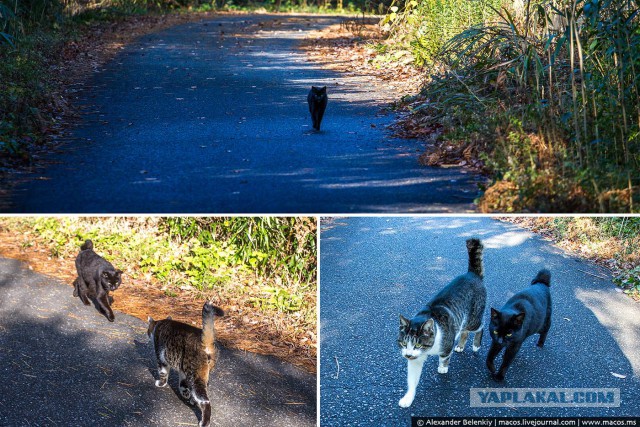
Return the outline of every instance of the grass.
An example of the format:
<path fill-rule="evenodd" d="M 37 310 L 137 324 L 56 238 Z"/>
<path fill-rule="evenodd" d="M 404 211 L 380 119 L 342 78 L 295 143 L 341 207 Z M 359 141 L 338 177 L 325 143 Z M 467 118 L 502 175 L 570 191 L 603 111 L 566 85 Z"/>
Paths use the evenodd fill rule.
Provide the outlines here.
<path fill-rule="evenodd" d="M 478 203 L 483 212 L 637 212 L 640 193 L 637 172 L 640 162 L 640 88 L 638 75 L 640 55 L 640 16 L 638 5 L 621 0 L 592 1 L 586 0 L 474 3 L 439 0 L 435 4 L 407 2 L 403 10 L 393 7 L 385 19 L 397 49 L 411 49 L 416 63 L 429 65 L 430 80 L 421 88 L 423 103 L 414 108 L 425 126 L 443 125 L 440 143 L 452 147 L 452 152 L 471 151 L 484 161 L 484 171 L 492 177 L 492 183 Z"/>
<path fill-rule="evenodd" d="M 71 284 L 75 275 L 74 260 L 84 239 L 92 239 L 97 252 L 125 272 L 122 289 L 115 293 L 116 308 L 146 320 L 147 314 L 159 319 L 168 315 L 198 324 L 201 304 L 209 298 L 229 312 L 222 322 L 226 327 L 221 336 L 225 345 L 274 355 L 287 359 L 296 354 L 294 362 L 311 370 L 315 369 L 316 333 L 316 223 L 314 218 L 193 218 L 154 218 L 27 217 L 0 219 L 0 229 L 3 245 L 0 249 L 4 255 L 24 259 L 41 272 L 55 275 Z M 162 308 L 154 309 L 157 297 L 163 300 Z"/>
<path fill-rule="evenodd" d="M 481 22 L 494 15 L 493 8 L 500 6 L 502 0 L 480 0 L 471 2 L 464 0 L 424 0 L 398 1 L 394 0 L 380 24 L 394 42 L 391 50 L 397 53 L 404 51 L 411 52 L 415 62 L 418 66 L 427 65 L 433 65 L 445 42 L 469 26 Z"/>
<path fill-rule="evenodd" d="M 625 293 L 640 301 L 640 217 L 575 217 L 514 217 L 504 218 L 505 221 L 516 223 L 544 236 L 554 241 L 558 246 L 582 257 L 598 263 L 610 269 L 614 275 L 614 283 L 622 288 Z"/>
<path fill-rule="evenodd" d="M 0 153 L 23 158 L 28 154 L 25 150 L 35 144 L 41 144 L 43 135 L 57 123 L 54 116 L 46 111 L 55 108 L 52 104 L 55 100 L 50 95 L 54 90 L 52 82 L 41 77 L 47 74 L 48 67 L 55 56 L 59 52 L 63 38 L 56 32 L 38 31 L 27 37 L 22 38 L 17 46 L 12 46 L 7 43 L 3 47 L 0 43 L 0 79 L 3 83 L 0 87 Z"/>
<path fill-rule="evenodd" d="M 5 162 L 29 164 L 35 151 L 47 142 L 47 137 L 60 131 L 65 116 L 69 111 L 68 103 L 64 96 L 64 83 L 63 72 L 57 71 L 62 60 L 65 46 L 72 42 L 77 42 L 84 28 L 97 20 L 99 15 L 90 11 L 72 16 L 60 1 L 38 0 L 25 0 L 7 1 L 1 0 L 0 5 L 0 87 L 0 153 Z M 112 12 L 105 12 L 103 19 L 113 21 L 122 17 Z M 72 7 L 73 3 L 69 2 L 68 7 Z"/>

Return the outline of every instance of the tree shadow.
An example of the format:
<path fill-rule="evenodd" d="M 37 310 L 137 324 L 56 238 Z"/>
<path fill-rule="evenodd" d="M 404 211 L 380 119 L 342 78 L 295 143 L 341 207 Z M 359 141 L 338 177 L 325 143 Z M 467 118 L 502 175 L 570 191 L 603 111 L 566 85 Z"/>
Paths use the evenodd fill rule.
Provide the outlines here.
<path fill-rule="evenodd" d="M 252 353 L 229 350 L 219 345 L 219 354 L 216 368 L 211 375 L 210 388 L 214 397 L 217 393 L 227 396 L 233 396 L 233 405 L 239 406 L 244 402 L 245 411 L 253 412 L 252 416 L 259 417 L 266 422 L 277 425 L 286 419 L 282 416 L 286 414 L 294 425 L 316 425 L 316 377 L 273 357 L 257 355 Z"/>
<path fill-rule="evenodd" d="M 304 34 L 305 18 L 285 15 L 258 17 L 256 22 L 292 18 L 273 31 L 239 34 L 227 26 L 246 27 L 243 17 L 215 17 L 210 23 L 222 23 L 229 35 L 221 39 L 218 25 L 186 24 L 145 36 L 123 49 L 95 78 L 82 97 L 84 104 L 96 106 L 85 116 L 57 157 L 62 163 L 46 169 L 47 180 L 27 180 L 16 193 L 14 211 L 41 212 L 240 212 L 244 213 L 363 212 L 438 212 L 471 210 L 482 178 L 457 168 L 433 168 L 419 165 L 417 152 L 422 148 L 414 141 L 392 138 L 382 130 L 389 120 L 378 117 L 387 100 L 376 99 L 370 81 L 329 70 L 308 61 L 305 53 L 291 50 Z M 311 123 L 306 97 L 311 85 L 329 85 L 329 102 L 321 134 L 308 134 Z M 111 176 L 88 174 L 92 162 L 114 163 Z M 323 25 L 340 22 L 340 17 L 313 17 Z M 210 191 L 189 191 L 207 187 Z M 126 155 L 117 154 L 125 147 Z"/>
<path fill-rule="evenodd" d="M 147 337 L 144 322 L 119 312 L 114 323 L 106 322 L 72 297 L 69 287 L 53 279 L 22 268 L 19 261 L 0 259 L 0 377 L 0 425 L 25 426 L 57 426 L 64 425 L 87 426 L 106 425 L 133 426 L 197 424 L 201 412 L 185 402 L 177 391 L 177 375 L 173 373 L 170 383 L 174 393 L 155 386 L 155 355 Z M 226 363 L 236 358 L 235 353 L 221 350 L 219 377 L 212 375 L 209 386 L 213 409 L 213 426 L 230 426 L 264 420 L 263 426 L 294 425 L 292 420 L 301 420 L 300 426 L 315 426 L 315 417 L 297 417 L 286 408 L 267 400 L 271 387 L 284 393 L 275 380 L 264 382 L 265 386 L 256 390 L 266 399 L 250 400 L 238 395 L 238 387 L 252 388 L 256 386 L 243 383 L 261 375 L 255 370 L 250 378 L 235 369 L 249 369 L 248 365 Z M 313 376 L 294 370 L 310 382 L 316 384 Z M 242 355 L 239 359 L 255 357 Z"/>

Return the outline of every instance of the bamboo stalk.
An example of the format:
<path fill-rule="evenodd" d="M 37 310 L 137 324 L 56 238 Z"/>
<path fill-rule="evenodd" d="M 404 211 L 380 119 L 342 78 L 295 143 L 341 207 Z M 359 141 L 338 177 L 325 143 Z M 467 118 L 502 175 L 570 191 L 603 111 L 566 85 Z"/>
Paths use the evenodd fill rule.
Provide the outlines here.
<path fill-rule="evenodd" d="M 567 17 L 569 24 L 570 66 L 571 79 L 573 112 L 572 117 L 574 125 L 574 129 L 576 142 L 576 148 L 580 167 L 583 167 L 583 162 L 581 146 L 581 138 L 577 115 L 578 108 L 577 105 L 577 94 L 575 74 L 575 63 L 574 40 L 574 35 L 575 17 L 574 13 L 577 0 L 573 0 L 573 7 L 571 12 L 567 11 Z"/>

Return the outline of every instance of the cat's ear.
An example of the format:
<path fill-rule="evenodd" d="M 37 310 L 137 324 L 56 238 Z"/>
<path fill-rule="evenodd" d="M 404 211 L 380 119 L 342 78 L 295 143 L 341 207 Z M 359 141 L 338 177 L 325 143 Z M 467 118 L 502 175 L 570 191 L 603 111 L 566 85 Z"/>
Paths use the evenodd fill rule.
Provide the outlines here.
<path fill-rule="evenodd" d="M 173 317 L 169 316 L 165 319 L 168 320 L 172 320 L 172 318 Z"/>
<path fill-rule="evenodd" d="M 123 274 L 122 270 L 117 269 L 115 273 L 117 277 L 119 277 Z"/>
<path fill-rule="evenodd" d="M 326 92 L 327 86 L 325 86 L 321 88 L 320 91 L 321 92 Z"/>
<path fill-rule="evenodd" d="M 148 323 L 150 323 L 154 322 L 153 318 L 150 316 L 148 316 Z"/>
<path fill-rule="evenodd" d="M 522 326 L 525 315 L 525 314 L 526 313 L 522 312 L 513 317 L 513 321 L 514 325 L 519 327 Z"/>
<path fill-rule="evenodd" d="M 399 316 L 400 320 L 400 324 L 401 328 L 406 328 L 409 326 L 410 322 L 409 320 L 404 317 L 404 316 L 401 315 Z"/>
<path fill-rule="evenodd" d="M 432 333 L 434 328 L 434 321 L 432 317 L 422 324 L 421 329 L 421 333 L 424 334 L 425 332 L 429 332 Z"/>
<path fill-rule="evenodd" d="M 493 308 L 491 308 L 491 319 L 497 319 L 499 316 L 500 312 L 497 310 Z"/>

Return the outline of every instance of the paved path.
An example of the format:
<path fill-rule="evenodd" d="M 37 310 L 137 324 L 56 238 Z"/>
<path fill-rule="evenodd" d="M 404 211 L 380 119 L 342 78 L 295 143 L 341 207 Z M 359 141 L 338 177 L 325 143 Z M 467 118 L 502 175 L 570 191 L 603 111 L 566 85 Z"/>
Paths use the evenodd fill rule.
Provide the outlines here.
<path fill-rule="evenodd" d="M 78 298 L 72 298 L 72 288 L 53 279 L 24 269 L 20 262 L 0 258 L 0 385 L 0 426 L 197 426 L 199 411 L 186 404 L 177 394 L 177 373 L 171 372 L 169 389 L 155 387 L 155 355 L 146 334 L 146 324 L 138 319 L 116 312 L 116 323 L 110 323 L 92 307 L 85 307 Z M 316 377 L 273 358 L 221 348 L 216 371 L 211 374 L 209 388 L 212 405 L 212 426 L 226 426 L 259 425 L 263 426 L 310 427 L 316 425 Z M 113 296 L 126 291 L 126 283 Z"/>
<path fill-rule="evenodd" d="M 339 22 L 337 17 L 245 15 L 221 17 L 204 22 L 185 24 L 143 37 L 127 47 L 100 71 L 81 92 L 80 101 L 86 111 L 70 142 L 49 159 L 50 165 L 16 188 L 7 211 L 34 213 L 315 213 L 338 212 L 428 212 L 469 211 L 477 194 L 476 178 L 460 170 L 430 168 L 418 166 L 419 142 L 389 139 L 383 128 L 393 119 L 379 115 L 383 100 L 369 80 L 341 75 L 308 62 L 304 53 L 296 48 L 308 30 Z M 327 85 L 330 98 L 321 133 L 313 134 L 305 97 L 311 85 Z"/>
<path fill-rule="evenodd" d="M 536 236 L 515 226 L 487 218 L 336 218 L 331 229 L 324 224 L 321 235 L 321 426 L 410 426 L 410 416 L 638 416 L 640 412 L 640 305 L 615 289 L 606 270 L 567 255 Z M 485 244 L 485 280 L 488 290 L 488 305 L 499 308 L 515 292 L 527 286 L 540 268 L 546 265 L 552 272 L 553 322 L 544 349 L 535 348 L 535 338 L 528 338 L 507 374 L 506 382 L 499 384 L 490 379 L 484 363 L 491 340 L 486 332 L 479 354 L 472 354 L 468 347 L 463 354 L 453 354 L 448 374 L 437 374 L 437 357 L 427 359 L 413 405 L 407 409 L 399 408 L 398 402 L 406 390 L 406 363 L 400 354 L 396 341 L 399 324 L 398 315 L 413 316 L 436 291 L 468 268 L 465 241 L 470 236 L 480 236 Z M 618 408 L 469 408 L 470 387 L 603 387 L 620 389 L 622 405 Z M 611 372 L 626 375 L 624 379 L 614 377 Z M 341 367 L 338 375 L 336 359 Z"/>

